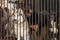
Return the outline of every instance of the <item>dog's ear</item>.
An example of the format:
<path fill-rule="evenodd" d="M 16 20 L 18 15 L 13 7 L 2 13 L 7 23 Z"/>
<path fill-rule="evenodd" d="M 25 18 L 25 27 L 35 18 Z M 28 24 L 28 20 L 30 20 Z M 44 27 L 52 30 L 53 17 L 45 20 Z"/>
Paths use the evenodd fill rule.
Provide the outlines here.
<path fill-rule="evenodd" d="M 30 25 L 30 29 L 31 28 L 37 32 L 39 29 L 39 25 L 37 24 L 35 25 Z"/>
<path fill-rule="evenodd" d="M 32 8 L 31 10 L 30 8 L 28 13 L 26 13 L 26 17 L 30 17 L 32 14 Z"/>

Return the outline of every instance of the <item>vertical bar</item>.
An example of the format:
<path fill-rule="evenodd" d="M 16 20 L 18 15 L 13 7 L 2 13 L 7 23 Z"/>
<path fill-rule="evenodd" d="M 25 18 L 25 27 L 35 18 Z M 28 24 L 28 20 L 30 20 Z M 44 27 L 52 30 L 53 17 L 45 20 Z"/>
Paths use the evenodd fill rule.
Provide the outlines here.
<path fill-rule="evenodd" d="M 54 35 L 55 37 L 54 32 L 54 21 L 53 24 L 53 40 L 55 39 Z M 55 7 L 54 2 L 55 0 L 53 0 L 53 16 L 54 14 L 54 5 Z"/>
<path fill-rule="evenodd" d="M 25 25 L 24 27 L 25 23 L 23 22 L 23 38 L 25 38 L 25 36 L 24 34 L 27 32 L 24 32 L 24 29 Z M 23 21 L 24 21 L 24 16 L 21 17 L 23 17 Z M 22 7 L 21 4 L 20 6 Z M 23 39 L 25 40 L 27 39 Z M 22 15 L 23 15 L 23 14 L 22 13 Z"/>
<path fill-rule="evenodd" d="M 56 8 L 56 13 L 55 11 L 56 15 L 56 33 L 55 38 L 58 40 L 57 37 L 58 32 L 57 34 L 58 27 L 57 29 L 58 25 L 57 27 L 58 24 L 57 21 L 58 23 L 57 19 L 58 21 L 57 14 L 58 16 L 57 4 L 57 0 L 56 1 L 56 6 L 55 4 Z"/>
<path fill-rule="evenodd" d="M 5 0 L 4 3 L 4 9 L 6 7 L 7 9 L 8 5 L 7 1 L 9 0 Z M 5 33 L 5 28 L 4 26 L 4 31 L 3 36 L 4 34 L 4 40 L 5 40 L 5 36 L 6 38 Z M 3 10 L 7 13 L 5 9 Z M 7 21 L 8 21 L 8 20 L 7 19 Z"/>
<path fill-rule="evenodd" d="M 9 26 L 9 17 L 8 19 L 8 28 Z M 7 9 L 8 7 L 8 0 L 7 1 Z M 9 33 L 7 39 L 8 40 L 9 40 Z M 8 31 L 7 30 L 7 32 L 8 32 Z"/>
<path fill-rule="evenodd" d="M 36 18 L 36 14 L 39 14 L 37 13 L 39 12 L 36 13 L 38 5 L 38 0 L 35 0 L 35 4 L 34 2 L 35 6 L 35 10 L 33 9 L 35 13 L 35 14 L 33 13 L 34 16 L 33 17 L 34 19 L 32 20 L 36 20 L 35 21 L 33 25 L 34 25 L 38 24 L 35 22 L 37 21 Z M 34 34 L 33 36 L 33 40 L 34 40 Z M 37 34 L 35 33 L 34 31 L 35 35 Z M 35 19 L 34 17 L 35 15 Z M 37 4 L 37 5 L 36 6 L 36 4 Z M 35 26 L 35 28 L 36 28 L 36 27 Z M 37 38 L 36 37 L 36 39 L 37 39 Z"/>
<path fill-rule="evenodd" d="M 27 38 L 27 21 L 26 24 L 26 39 L 24 40 L 27 40 L 28 36 Z M 28 1 L 26 0 L 27 3 L 26 3 L 26 11 L 27 9 L 27 4 L 29 1 L 30 3 L 30 0 Z M 30 6 L 29 4 L 28 8 Z M 27 11 L 25 12 L 27 13 Z"/>
<path fill-rule="evenodd" d="M 2 40 L 2 13 L 1 14 L 1 40 Z M 1 1 L 1 8 L 2 6 L 2 0 Z M 0 10 L 2 11 L 2 9 Z"/>
<path fill-rule="evenodd" d="M 59 38 L 59 40 L 60 40 L 60 0 L 59 1 L 59 32 L 58 30 L 59 34 L 58 32 Z"/>
<path fill-rule="evenodd" d="M 27 2 L 28 2 L 27 0 L 24 1 L 26 2 L 26 14 L 27 14 Z M 26 39 L 27 39 L 27 34 L 26 34 Z M 27 27 L 26 27 L 26 30 L 27 30 Z M 28 33 L 26 32 L 26 33 Z"/>
<path fill-rule="evenodd" d="M 49 7 L 50 5 L 49 2 L 50 4 L 49 0 L 47 0 L 47 12 L 48 10 L 47 15 L 47 20 L 48 18 L 47 23 L 47 40 L 49 40 L 49 29 L 48 31 L 49 28 L 49 24 L 48 19 L 49 21 L 49 16 L 50 12 L 49 14 Z"/>
<path fill-rule="evenodd" d="M 18 32 L 17 30 L 17 34 L 15 34 L 16 32 L 15 27 L 15 23 L 13 19 L 13 23 L 14 31 L 13 29 L 14 32 L 12 33 L 16 35 L 17 35 L 17 36 L 15 36 L 18 40 L 18 38 Z M 14 9 L 11 11 L 13 11 L 13 15 L 12 15 L 14 18 L 15 20 L 15 9 L 16 7 L 14 2 Z M 11 37 L 13 37 L 12 40 L 13 38 L 14 40 L 14 35 Z M 11 8 L 11 3 L 10 6 Z M 13 0 L 11 0 L 11 1 L 12 1 Z M 15 0 L 14 1 L 15 3 Z M 18 22 L 18 21 L 17 20 L 17 22 Z"/>
<path fill-rule="evenodd" d="M 18 2 L 19 4 L 18 0 L 15 1 L 17 1 L 15 5 L 15 13 L 17 13 L 16 16 L 17 14 L 17 40 L 19 40 L 19 28 L 18 21 L 19 23 L 18 18 L 19 11 L 18 6 Z M 20 27 L 21 29 L 21 25 L 20 23 Z M 20 19 L 21 20 L 21 16 Z M 17 9 L 17 12 L 16 11 Z M 21 22 L 22 21 L 20 21 L 20 22 Z"/>
<path fill-rule="evenodd" d="M 21 21 L 20 22 L 20 40 L 21 40 Z M 21 19 L 21 15 L 20 18 Z M 21 5 L 20 6 L 21 8 Z M 21 11 L 20 12 L 21 14 Z M 23 38 L 24 38 L 24 37 L 23 36 Z"/>
<path fill-rule="evenodd" d="M 3 39 L 5 40 L 5 28 L 4 30 L 2 29 L 4 33 L 2 34 L 4 35 Z M 3 4 L 4 6 L 5 8 L 5 4 Z M 4 1 L 3 3 L 5 3 Z"/>
<path fill-rule="evenodd" d="M 45 5 L 46 7 L 45 2 L 47 0 L 44 0 L 44 10 L 43 15 L 44 13 L 44 34 L 45 32 Z M 45 34 L 44 36 L 44 40 L 45 40 Z"/>
<path fill-rule="evenodd" d="M 50 14 L 51 14 L 51 4 L 52 4 L 52 1 L 50 0 Z M 51 38 L 52 36 L 51 36 L 51 32 L 50 32 L 50 36 L 49 36 L 50 37 L 49 40 L 51 40 Z M 50 20 L 50 27 L 51 27 L 51 20 Z M 52 16 L 50 15 L 50 17 Z M 51 18 L 50 19 L 51 19 Z"/>
<path fill-rule="evenodd" d="M 13 10 L 11 9 L 10 10 L 13 11 L 13 15 L 12 16 L 14 16 L 14 19 L 15 19 L 15 15 L 14 15 L 15 14 L 15 6 Z M 14 30 L 13 31 L 14 31 L 13 34 L 15 33 L 15 23 L 13 19 L 13 27 L 14 27 Z M 14 35 L 12 37 L 13 40 L 16 40 L 14 39 Z M 11 8 L 11 4 L 10 4 L 10 8 Z M 14 4 L 14 6 L 16 5 Z M 12 0 L 9 1 L 12 1 Z M 12 14 L 12 13 L 11 13 Z"/>
<path fill-rule="evenodd" d="M 10 10 L 9 8 L 9 1 L 11 1 L 11 0 L 8 1 L 8 5 L 9 13 L 10 17 L 12 16 L 11 9 L 12 11 L 11 7 L 11 3 L 10 6 Z M 13 18 L 9 18 L 9 23 L 11 28 L 12 25 L 11 24 L 12 20 L 11 19 Z M 10 33 L 10 40 L 12 40 L 11 35 Z"/>
<path fill-rule="evenodd" d="M 24 37 L 24 22 L 23 22 L 23 26 L 20 24 L 23 28 L 21 31 L 23 30 L 23 39 L 25 40 Z M 22 8 L 22 6 L 20 4 L 20 8 Z M 23 17 L 23 21 L 24 21 L 24 16 L 21 17 Z M 21 12 L 22 9 L 20 10 L 20 14 Z M 21 1 L 20 0 L 20 2 L 21 2 Z M 22 13 L 22 15 L 23 15 L 23 14 Z M 21 40 L 21 39 L 20 38 L 20 40 Z"/>
<path fill-rule="evenodd" d="M 34 5 L 35 6 L 34 2 L 35 4 L 35 0 L 34 1 L 33 3 L 33 0 L 32 0 L 32 26 L 33 24 L 33 15 L 34 11 L 33 10 L 35 9 Z M 32 40 L 33 40 L 33 36 L 32 35 Z M 33 35 L 33 31 L 32 29 L 32 33 Z M 34 7 L 34 8 L 33 9 L 33 7 Z"/>
<path fill-rule="evenodd" d="M 20 15 L 20 40 L 21 40 L 21 35 L 22 35 L 22 33 L 21 32 L 23 32 L 23 39 L 24 39 L 24 31 L 21 31 L 24 30 L 24 25 L 23 26 L 21 25 L 21 15 Z M 21 14 L 21 9 L 18 9 L 18 12 L 19 12 L 19 10 L 20 10 L 20 14 Z M 18 26 L 18 30 L 19 30 L 19 26 Z M 21 5 L 20 5 L 20 8 L 21 8 Z M 23 25 L 24 23 L 22 23 Z M 21 2 L 21 0 L 20 1 Z M 22 28 L 23 27 L 23 29 Z M 21 27 L 22 26 L 22 27 Z M 19 32 L 18 33 L 19 33 Z"/>
<path fill-rule="evenodd" d="M 38 25 L 39 25 L 39 16 L 40 14 L 39 14 L 39 11 L 40 11 L 40 5 L 39 5 L 40 4 L 39 2 L 40 2 L 40 0 L 38 0 L 38 20 L 37 21 L 38 21 Z M 39 36 L 39 32 L 38 32 L 38 36 Z M 38 40 L 39 40 L 39 37 Z M 41 27 L 39 26 L 39 27 Z M 39 30 L 38 31 L 39 31 Z"/>
<path fill-rule="evenodd" d="M 29 12 L 31 8 L 30 7 L 31 6 L 31 0 L 27 1 L 27 5 L 29 8 L 28 9 Z M 27 37 L 26 39 L 28 40 L 28 35 L 30 36 L 28 32 L 28 35 L 26 34 Z M 29 30 L 29 24 L 27 24 L 28 25 L 27 28 L 28 28 L 28 30 L 27 31 Z M 29 40 L 32 40 L 29 38 Z M 28 2 L 30 2 L 28 3 Z M 30 19 L 30 18 L 29 18 Z M 30 21 L 30 20 L 29 20 Z"/>
<path fill-rule="evenodd" d="M 39 14 L 41 13 L 41 31 L 42 31 L 42 14 L 43 6 L 42 8 L 43 2 L 42 4 L 43 0 L 41 0 L 41 12 Z M 44 38 L 41 37 L 40 39 L 42 40 Z M 41 32 L 41 36 L 42 36 L 42 32 Z M 40 29 L 39 28 L 39 30 L 40 30 Z"/>

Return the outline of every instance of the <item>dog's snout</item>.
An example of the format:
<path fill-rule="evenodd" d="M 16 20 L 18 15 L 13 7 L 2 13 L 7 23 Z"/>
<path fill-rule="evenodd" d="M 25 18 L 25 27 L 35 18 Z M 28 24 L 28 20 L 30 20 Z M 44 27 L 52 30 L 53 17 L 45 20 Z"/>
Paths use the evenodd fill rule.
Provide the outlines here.
<path fill-rule="evenodd" d="M 15 18 L 13 21 L 17 21 Z"/>

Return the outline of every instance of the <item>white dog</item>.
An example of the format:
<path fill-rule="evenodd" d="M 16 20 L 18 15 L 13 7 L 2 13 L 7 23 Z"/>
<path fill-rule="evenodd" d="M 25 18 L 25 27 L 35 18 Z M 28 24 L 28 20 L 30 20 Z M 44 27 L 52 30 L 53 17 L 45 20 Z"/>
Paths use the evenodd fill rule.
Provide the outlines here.
<path fill-rule="evenodd" d="M 10 25 L 9 28 L 6 24 L 6 30 L 7 28 L 10 32 L 10 34 L 13 34 L 14 33 L 16 38 L 18 39 L 16 40 L 21 40 L 22 37 L 24 40 L 30 40 L 29 37 L 30 39 L 29 34 L 29 32 L 28 23 L 25 17 L 25 15 L 24 15 L 22 10 L 21 9 L 17 10 L 20 12 L 16 13 L 13 13 L 15 14 L 11 16 L 9 24 Z M 14 26 L 13 27 L 13 25 L 14 25 Z"/>
<path fill-rule="evenodd" d="M 17 40 L 21 40 L 21 38 L 22 36 L 24 40 L 30 40 L 29 39 L 29 34 L 28 23 L 25 17 L 25 15 L 24 15 L 22 10 L 20 9 L 19 9 L 17 14 L 16 12 L 12 18 L 12 20 L 16 21 L 14 23 L 14 29 Z M 27 38 L 28 39 L 26 39 L 26 38 Z"/>
<path fill-rule="evenodd" d="M 52 18 L 50 23 L 51 23 L 52 28 L 51 26 L 50 31 L 51 32 L 53 32 L 53 35 L 52 36 L 58 33 L 58 30 L 56 25 L 57 25 L 55 21 L 54 22 L 54 18 Z M 58 39 L 54 36 L 56 38 L 52 38 L 52 40 L 56 40 Z"/>
<path fill-rule="evenodd" d="M 54 33 L 54 34 L 58 33 L 58 29 L 56 27 L 56 21 L 55 23 L 54 18 L 51 19 L 51 24 L 52 28 L 50 28 L 50 31 Z"/>
<path fill-rule="evenodd" d="M 24 14 L 23 13 L 22 9 L 18 9 L 18 13 L 13 11 L 14 5 L 13 3 L 8 3 L 8 7 L 11 12 L 12 15 L 13 13 L 15 14 L 11 16 L 9 25 L 12 27 L 10 27 L 9 28 L 11 34 L 14 32 L 17 39 L 17 40 L 21 40 L 21 36 L 24 40 L 29 40 L 29 32 L 28 23 Z M 6 4 L 5 2 L 5 7 L 7 7 L 7 0 L 5 0 Z M 6 24 L 6 30 L 8 26 Z M 14 29 L 11 30 L 11 28 L 13 28 L 14 27 Z M 14 20 L 14 24 L 13 22 Z M 8 24 L 8 23 L 7 22 L 7 24 Z M 13 31 L 12 32 L 12 30 L 13 30 Z M 14 25 L 14 26 L 13 26 L 13 25 Z"/>

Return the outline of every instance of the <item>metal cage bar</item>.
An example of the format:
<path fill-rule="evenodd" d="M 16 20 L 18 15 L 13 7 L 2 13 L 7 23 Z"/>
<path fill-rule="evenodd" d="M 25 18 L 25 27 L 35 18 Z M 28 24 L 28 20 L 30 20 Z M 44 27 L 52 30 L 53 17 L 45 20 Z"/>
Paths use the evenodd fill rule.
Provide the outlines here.
<path fill-rule="evenodd" d="M 58 4 L 60 4 L 60 0 L 0 0 L 0 28 L 1 26 L 0 31 L 0 36 L 1 34 L 0 39 L 1 40 L 60 40 L 60 34 L 59 29 L 60 31 L 60 11 L 59 13 L 60 9 L 60 5 Z"/>

